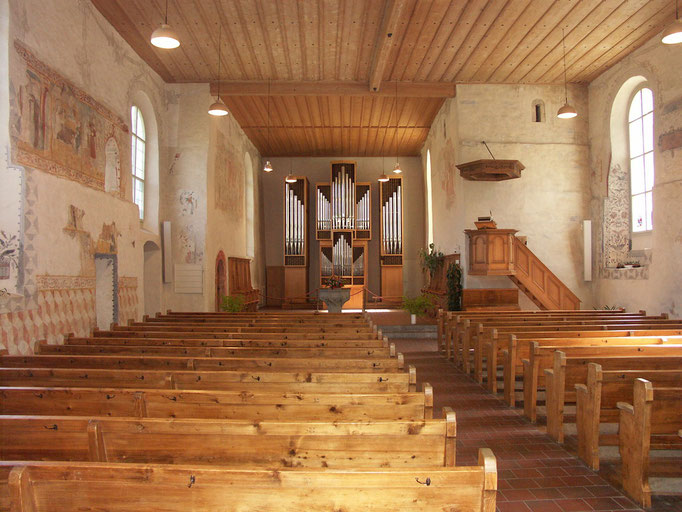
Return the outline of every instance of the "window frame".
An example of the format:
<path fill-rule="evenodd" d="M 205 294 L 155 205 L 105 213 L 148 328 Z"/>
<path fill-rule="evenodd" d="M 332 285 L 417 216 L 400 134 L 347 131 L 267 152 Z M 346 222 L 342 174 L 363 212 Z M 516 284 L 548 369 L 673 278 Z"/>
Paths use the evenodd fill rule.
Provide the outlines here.
<path fill-rule="evenodd" d="M 627 103 L 625 114 L 625 130 L 627 142 L 628 176 L 630 217 L 629 223 L 631 238 L 653 233 L 653 189 L 655 185 L 655 96 L 653 90 L 646 81 L 639 85 L 631 94 Z M 645 89 L 651 91 L 652 103 L 651 111 L 644 113 L 643 110 L 636 119 L 630 120 L 630 111 L 634 102 L 637 97 L 641 93 Z M 642 158 L 644 186 L 644 191 L 634 194 L 632 190 L 632 185 L 633 161 L 638 158 Z M 630 131 L 631 124 L 635 122 L 640 122 L 642 131 L 642 153 L 633 157 L 631 151 L 631 145 L 632 143 Z M 644 229 L 638 230 L 634 230 L 635 218 L 634 197 L 644 196 L 644 210 L 645 214 L 644 225 Z M 652 114 L 651 132 L 652 147 L 647 151 L 644 145 L 645 136 L 644 133 L 644 117 L 650 113 Z M 646 163 L 646 155 L 651 155 L 651 188 L 647 188 L 647 175 L 648 171 Z M 651 225 L 646 217 L 647 194 L 650 194 L 651 200 Z"/>
<path fill-rule="evenodd" d="M 134 104 L 131 107 L 131 152 L 132 200 L 134 204 L 138 205 L 140 213 L 139 218 L 140 222 L 144 222 L 145 212 L 145 180 L 147 172 L 147 150 L 146 123 L 141 108 Z M 144 161 L 142 164 L 142 171 L 144 177 L 140 178 L 137 174 L 137 149 L 140 142 L 144 150 Z M 136 201 L 137 183 L 141 183 L 141 191 L 142 197 L 140 202 Z M 142 123 L 142 127 L 144 132 L 142 137 L 137 132 L 137 126 L 138 118 Z"/>

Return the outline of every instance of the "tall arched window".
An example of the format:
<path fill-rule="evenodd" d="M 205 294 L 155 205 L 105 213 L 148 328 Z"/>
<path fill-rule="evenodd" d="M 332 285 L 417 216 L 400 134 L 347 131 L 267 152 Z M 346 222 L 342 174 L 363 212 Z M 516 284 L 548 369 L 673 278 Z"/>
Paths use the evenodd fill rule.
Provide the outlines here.
<path fill-rule="evenodd" d="M 139 208 L 140 220 L 144 219 L 145 176 L 146 162 L 146 141 L 144 120 L 142 114 L 137 106 L 133 105 L 131 108 L 132 130 L 132 139 L 131 143 L 132 155 L 132 179 L 133 201 Z"/>
<path fill-rule="evenodd" d="M 426 169 L 427 199 L 427 209 L 428 231 L 428 246 L 433 242 L 434 235 L 433 216 L 432 183 L 432 175 L 430 151 L 427 148 Z"/>
<path fill-rule="evenodd" d="M 653 210 L 652 191 L 654 183 L 654 133 L 653 92 L 647 88 L 642 88 L 636 92 L 630 104 L 628 116 L 631 199 L 632 233 L 650 231 L 653 227 Z"/>

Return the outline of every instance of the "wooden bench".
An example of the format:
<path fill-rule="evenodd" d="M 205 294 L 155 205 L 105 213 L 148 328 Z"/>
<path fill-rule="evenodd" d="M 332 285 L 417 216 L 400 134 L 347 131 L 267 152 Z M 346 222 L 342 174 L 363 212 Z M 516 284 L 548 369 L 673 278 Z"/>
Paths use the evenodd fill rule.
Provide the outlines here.
<path fill-rule="evenodd" d="M 144 330 L 146 331 L 129 331 L 117 330 L 115 331 L 93 331 L 93 337 L 100 337 L 105 338 L 109 337 L 144 338 L 199 339 L 221 339 L 244 340 L 273 340 L 277 341 L 288 340 L 368 340 L 383 339 L 381 332 L 375 333 L 371 333 L 355 334 L 351 336 L 340 333 L 248 333 L 213 332 L 206 331 L 200 332 L 176 331 L 172 330 L 168 331 Z"/>
<path fill-rule="evenodd" d="M 681 453 L 682 449 L 682 440 L 679 435 L 679 430 L 682 426 L 682 387 L 656 387 L 644 379 L 638 379 L 634 382 L 633 399 L 632 404 L 622 402 L 617 405 L 620 411 L 619 422 L 619 449 L 622 462 L 622 483 L 625 490 L 636 502 L 645 507 L 651 507 L 651 490 L 650 477 L 682 477 Z M 661 450 L 679 452 L 676 458 L 655 458 L 652 453 Z"/>
<path fill-rule="evenodd" d="M 354 393 L 404 392 L 416 390 L 416 369 L 411 365 L 406 372 L 289 372 L 262 370 L 254 371 L 186 371 L 52 368 L 0 368 L 0 385 L 10 387 L 20 386 L 71 387 L 116 387 L 127 388 L 208 390 L 212 389 L 250 392 L 259 390 L 277 392 L 311 392 L 328 393 L 333 392 Z"/>
<path fill-rule="evenodd" d="M 482 382 L 480 375 L 482 354 L 484 345 L 491 341 L 493 337 L 505 334 L 515 334 L 545 331 L 570 331 L 591 329 L 592 330 L 638 330 L 659 328 L 664 329 L 682 329 L 682 321 L 662 319 L 648 317 L 636 320 L 593 319 L 578 321 L 571 320 L 561 321 L 547 321 L 518 324 L 504 324 L 492 325 L 476 324 L 475 329 L 469 329 L 469 334 L 463 339 L 462 354 L 459 362 L 466 373 L 472 373 L 475 367 L 478 371 L 478 380 Z"/>
<path fill-rule="evenodd" d="M 0 356 L 0 367 L 11 368 L 33 368 L 132 369 L 218 370 L 250 370 L 263 369 L 289 371 L 304 371 L 349 372 L 382 372 L 386 371 L 395 372 L 404 368 L 404 359 L 401 353 L 396 358 L 374 359 L 289 358 L 252 358 L 248 357 L 232 358 L 200 357 L 161 357 L 124 355 L 118 356 L 96 355 L 70 355 Z"/>
<path fill-rule="evenodd" d="M 516 335 L 506 335 L 508 349 L 497 349 L 502 356 L 503 374 L 504 398 L 508 405 L 514 406 L 516 401 L 516 384 L 518 376 L 523 376 L 524 360 L 530 360 L 532 342 L 537 342 L 544 345 L 553 345 L 553 340 L 565 339 L 572 339 L 573 342 L 563 342 L 563 345 L 570 344 L 577 345 L 584 344 L 582 340 L 586 340 L 590 338 L 605 340 L 612 340 L 610 344 L 626 345 L 632 344 L 631 339 L 637 335 L 639 337 L 652 335 L 657 338 L 674 339 L 682 334 L 682 330 L 654 329 L 626 331 L 562 331 L 556 332 L 520 333 Z M 611 336 L 616 333 L 629 334 L 621 336 Z M 608 341 L 604 341 L 599 344 L 608 344 Z M 503 340 L 499 340 L 504 348 Z M 646 344 L 656 343 L 651 341 Z M 618 342 L 623 339 L 623 343 Z M 552 363 L 547 367 L 552 367 Z M 498 364 L 494 362 L 490 364 Z"/>
<path fill-rule="evenodd" d="M 268 358 L 272 357 L 293 358 L 320 358 L 325 357 L 337 359 L 351 359 L 355 358 L 378 359 L 384 359 L 396 356 L 395 343 L 385 348 L 344 347 L 340 348 L 315 347 L 307 348 L 298 347 L 294 348 L 284 347 L 193 347 L 171 346 L 119 345 L 48 345 L 46 341 L 34 344 L 34 355 L 142 355 L 175 357 L 180 356 L 230 358 Z"/>
<path fill-rule="evenodd" d="M 237 419 L 254 421 L 267 420 L 355 421 L 366 420 L 412 420 L 431 419 L 433 414 L 433 390 L 429 384 L 423 383 L 424 392 L 402 393 L 372 393 L 358 394 L 336 393 L 289 393 L 258 391 L 174 390 L 150 389 L 94 388 L 0 387 L 0 414 L 12 415 L 93 416 L 224 419 Z"/>
<path fill-rule="evenodd" d="M 93 417 L 33 416 L 0 416 L 0 460 L 44 460 L 173 464 L 202 464 L 257 467 L 364 468 L 455 466 L 455 413 L 447 406 L 443 411 L 443 419 L 354 422 L 264 421 L 150 418 L 145 419 Z"/>
<path fill-rule="evenodd" d="M 211 339 L 193 338 L 185 338 L 115 337 L 75 337 L 68 334 L 63 342 L 67 345 L 101 345 L 168 346 L 195 347 L 236 347 L 315 348 L 326 348 L 363 347 L 367 348 L 384 347 L 389 347 L 387 338 L 368 340 L 294 340 L 290 339 L 282 340 L 225 339 L 215 338 Z"/>
<path fill-rule="evenodd" d="M 626 313 L 622 310 L 607 311 L 599 312 L 584 310 L 527 311 L 519 311 L 498 313 L 482 312 L 465 312 L 441 311 L 440 315 L 443 325 L 439 335 L 439 347 L 442 353 L 446 353 L 446 343 L 451 340 L 446 338 L 457 338 L 460 334 L 460 330 L 464 325 L 465 321 L 476 320 L 483 322 L 499 319 L 507 318 L 511 319 L 540 318 L 571 317 L 578 318 L 584 315 L 592 316 L 596 313 L 603 313 L 605 317 L 618 316 L 626 315 L 630 317 L 639 316 L 645 316 L 645 312 L 641 311 L 638 313 Z"/>
<path fill-rule="evenodd" d="M 633 402 L 633 384 L 639 378 L 645 378 L 656 386 L 670 387 L 682 385 L 682 370 L 679 366 L 682 357 L 672 358 L 619 358 L 618 363 L 610 365 L 630 369 L 604 370 L 602 364 L 590 362 L 587 366 L 587 375 L 584 383 L 575 384 L 576 396 L 576 421 L 578 456 L 593 469 L 598 470 L 600 466 L 599 446 L 618 446 L 617 435 L 600 432 L 600 425 L 608 423 L 617 423 L 619 415 L 617 404 L 622 401 Z"/>
<path fill-rule="evenodd" d="M 643 321 L 658 322 L 666 321 L 667 317 L 663 315 L 656 317 L 645 317 L 639 314 L 605 315 L 601 313 L 588 314 L 561 316 L 557 315 L 502 318 L 491 320 L 471 319 L 465 318 L 460 322 L 460 326 L 456 333 L 449 338 L 452 345 L 450 352 L 454 361 L 470 372 L 469 358 L 463 356 L 476 347 L 475 339 L 479 339 L 487 333 L 491 333 L 495 329 L 509 329 L 509 332 L 514 332 L 513 328 L 515 327 L 521 330 L 542 330 L 541 326 L 558 326 L 562 327 L 570 325 L 582 327 L 586 325 L 611 324 L 620 322 L 624 325 Z"/>
<path fill-rule="evenodd" d="M 484 344 L 483 353 L 486 369 L 484 380 L 489 391 L 497 394 L 499 385 L 498 371 L 500 366 L 504 367 L 508 362 L 508 356 L 513 356 L 515 363 L 514 369 L 510 368 L 509 377 L 513 383 L 517 375 L 522 373 L 522 359 L 528 358 L 530 341 L 537 339 L 556 338 L 616 338 L 654 336 L 662 337 L 667 336 L 682 336 L 682 329 L 611 330 L 593 330 L 565 331 L 544 331 L 528 333 L 520 332 L 516 334 L 500 334 L 496 331 L 490 341 Z M 502 381 L 504 385 L 504 370 Z"/>
<path fill-rule="evenodd" d="M 13 512 L 51 512 L 55 510 L 106 510 L 110 512 L 137 510 L 163 510 L 167 512 L 184 512 L 197 509 L 233 512 L 248 510 L 271 512 L 286 510 L 363 512 L 369 510 L 377 512 L 455 510 L 459 512 L 489 512 L 495 510 L 497 482 L 496 461 L 490 449 L 479 449 L 478 466 L 440 468 L 434 467 L 402 469 L 309 469 L 305 468 L 253 469 L 233 469 L 215 466 L 209 468 L 172 465 L 54 462 L 2 463 L 11 468 L 8 478 L 9 491 L 2 493 L 11 497 Z"/>
<path fill-rule="evenodd" d="M 524 407 L 524 414 L 534 423 L 537 419 L 537 403 L 538 391 L 545 388 L 544 370 L 553 368 L 553 352 L 561 349 L 567 356 L 587 358 L 606 356 L 630 356 L 649 357 L 682 356 L 682 345 L 674 344 L 659 344 L 627 346 L 614 345 L 597 347 L 587 346 L 545 346 L 535 342 L 531 342 L 530 359 L 523 359 L 524 371 L 523 385 Z"/>

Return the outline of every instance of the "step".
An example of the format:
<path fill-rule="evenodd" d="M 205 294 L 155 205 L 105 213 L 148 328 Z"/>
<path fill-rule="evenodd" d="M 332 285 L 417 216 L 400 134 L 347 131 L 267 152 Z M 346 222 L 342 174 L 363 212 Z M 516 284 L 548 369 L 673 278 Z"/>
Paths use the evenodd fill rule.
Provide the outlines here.
<path fill-rule="evenodd" d="M 409 338 L 422 339 L 435 339 L 437 336 L 437 325 L 418 324 L 416 325 L 379 325 L 378 328 L 382 330 L 383 335 L 391 339 L 405 339 Z"/>

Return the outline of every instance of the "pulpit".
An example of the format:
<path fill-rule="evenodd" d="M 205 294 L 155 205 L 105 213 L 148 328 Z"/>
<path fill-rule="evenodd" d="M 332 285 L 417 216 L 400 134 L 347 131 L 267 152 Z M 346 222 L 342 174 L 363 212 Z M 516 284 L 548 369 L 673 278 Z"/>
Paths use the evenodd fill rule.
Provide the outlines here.
<path fill-rule="evenodd" d="M 478 229 L 476 230 L 465 230 L 468 239 L 469 257 L 469 275 L 515 275 L 514 254 L 514 241 L 517 230 L 511 229 Z"/>

